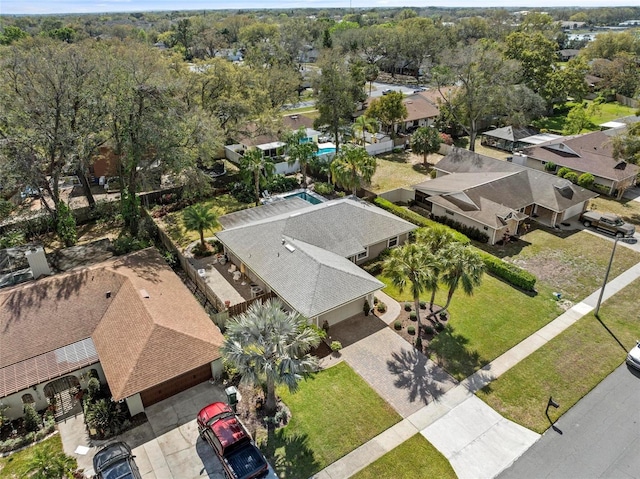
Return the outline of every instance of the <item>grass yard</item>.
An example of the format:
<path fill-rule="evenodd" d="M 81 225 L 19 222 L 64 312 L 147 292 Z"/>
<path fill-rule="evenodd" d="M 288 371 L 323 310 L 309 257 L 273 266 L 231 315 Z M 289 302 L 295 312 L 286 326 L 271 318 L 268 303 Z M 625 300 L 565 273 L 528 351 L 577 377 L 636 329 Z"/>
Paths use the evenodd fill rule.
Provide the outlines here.
<path fill-rule="evenodd" d="M 62 443 L 59 433 L 42 442 L 6 457 L 0 459 L 0 479 L 16 479 L 25 477 L 23 472 L 34 451 L 41 449 L 50 444 L 53 448 L 53 452 L 62 452 Z"/>
<path fill-rule="evenodd" d="M 433 358 L 458 380 L 465 378 L 527 337 L 558 316 L 561 312 L 548 287 L 541 285 L 538 296 L 531 296 L 485 273 L 482 284 L 470 298 L 460 291 L 455 292 L 449 309 L 451 316 L 446 329 L 431 341 L 428 348 Z M 411 293 L 407 289 L 402 294 L 383 276 L 377 277 L 387 285 L 383 291 L 399 301 L 411 300 Z M 436 297 L 436 303 L 443 305 L 446 301 L 446 291 L 440 291 Z M 427 293 L 421 299 L 428 301 L 431 293 Z"/>
<path fill-rule="evenodd" d="M 185 247 L 192 242 L 199 239 L 199 235 L 197 231 L 185 231 L 183 224 L 182 211 L 176 211 L 170 213 L 156 221 L 169 235 L 174 242 L 181 247 Z M 229 194 L 223 194 L 215 197 L 204 202 L 203 203 L 219 217 L 229 213 L 237 211 L 254 206 L 254 203 L 241 203 Z M 205 231 L 205 237 L 210 236 L 221 230 L 221 226 L 219 225 L 212 230 Z"/>
<path fill-rule="evenodd" d="M 423 182 L 429 178 L 427 171 L 423 166 L 422 161 L 422 156 L 414 155 L 405 151 L 401 152 L 392 152 L 382 155 L 376 157 L 377 163 L 377 167 L 376 172 L 372 179 L 369 189 L 376 193 L 380 193 L 402 187 L 406 187 Z M 430 164 L 436 163 L 442 156 L 435 154 L 429 156 L 428 160 Z"/>
<path fill-rule="evenodd" d="M 291 411 L 292 417 L 287 426 L 276 431 L 271 431 L 267 438 L 261 438 L 261 448 L 281 478 L 296 479 L 309 477 L 350 452 L 401 420 L 400 416 L 381 398 L 345 363 L 340 363 L 302 382 L 297 392 L 292 394 L 285 388 L 280 388 L 278 393 Z"/>
<path fill-rule="evenodd" d="M 417 434 L 383 456 L 352 477 L 354 479 L 412 479 L 418 477 L 431 477 L 441 479 L 453 479 L 457 477 L 448 460 L 420 434 Z"/>
<path fill-rule="evenodd" d="M 589 209 L 616 214 L 620 216 L 627 222 L 640 226 L 640 202 L 626 199 L 620 200 L 616 200 L 612 198 L 603 197 L 599 197 L 590 200 L 589 205 Z"/>
<path fill-rule="evenodd" d="M 637 311 L 637 299 L 640 295 L 640 280 L 636 280 L 603 304 L 600 310 L 601 322 L 590 313 L 541 348 L 520 362 L 481 391 L 476 394 L 505 417 L 539 433 L 544 432 L 550 425 L 544 414 L 549 395 L 561 405 L 559 409 L 550 411 L 551 418 L 556 418 L 569 409 L 624 361 L 627 353 L 640 335 L 640 319 Z"/>
<path fill-rule="evenodd" d="M 496 255 L 516 264 L 538 277 L 538 284 L 544 284 L 556 291 L 562 292 L 564 298 L 574 302 L 580 301 L 600 287 L 611 253 L 613 244 L 608 237 L 583 232 L 555 234 L 541 228 L 535 228 L 518 240 L 504 247 L 483 245 L 481 247 Z M 640 261 L 640 254 L 623 247 L 617 247 L 610 278 L 614 278 L 621 273 Z"/>
<path fill-rule="evenodd" d="M 599 104 L 599 110 L 596 114 L 589 117 L 592 124 L 590 129 L 583 131 L 594 131 L 599 129 L 599 125 L 606 122 L 614 120 L 618 118 L 635 114 L 635 109 L 622 105 L 616 102 Z M 568 113 L 571 108 L 577 104 L 573 102 L 567 102 L 567 108 L 563 112 L 550 117 L 546 117 L 532 122 L 535 127 L 542 129 L 546 129 L 552 132 L 561 133 L 565 125 Z M 586 101 L 590 105 L 592 101 Z"/>

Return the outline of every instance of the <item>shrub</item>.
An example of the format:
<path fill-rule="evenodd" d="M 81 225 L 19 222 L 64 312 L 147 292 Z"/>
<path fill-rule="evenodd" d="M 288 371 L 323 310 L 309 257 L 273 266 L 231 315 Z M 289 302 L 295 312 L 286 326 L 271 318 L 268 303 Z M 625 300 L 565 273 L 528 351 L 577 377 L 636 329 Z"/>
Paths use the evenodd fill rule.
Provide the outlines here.
<path fill-rule="evenodd" d="M 205 245 L 204 246 L 200 243 L 197 244 L 197 245 L 193 247 L 192 252 L 192 254 L 196 257 L 206 257 L 210 256 L 214 254 L 215 253 L 211 250 Z"/>
<path fill-rule="evenodd" d="M 365 299 L 363 306 L 363 314 L 364 312 L 365 316 L 368 316 L 370 311 L 371 311 L 371 307 L 368 301 L 366 300 Z"/>
<path fill-rule="evenodd" d="M 578 174 L 572 171 L 570 172 L 568 172 L 563 178 L 575 184 L 576 183 L 577 183 L 579 178 Z"/>
<path fill-rule="evenodd" d="M 377 308 L 378 312 L 383 313 L 385 313 L 387 309 L 386 305 L 384 302 L 380 301 L 377 306 Z"/>
<path fill-rule="evenodd" d="M 437 174 L 437 172 L 434 168 L 434 170 L 431 170 L 429 173 L 430 178 L 432 179 L 436 178 Z"/>
<path fill-rule="evenodd" d="M 10 201 L 0 198 L 0 220 L 7 219 L 14 208 L 13 204 Z"/>
<path fill-rule="evenodd" d="M 414 326 L 409 326 L 407 329 L 408 334 L 413 335 L 414 335 L 416 331 Z"/>
<path fill-rule="evenodd" d="M 295 177 L 286 177 L 283 175 L 274 175 L 267 184 L 265 189 L 272 193 L 282 193 L 290 191 L 299 188 L 300 185 Z"/>
<path fill-rule="evenodd" d="M 437 322 L 435 325 L 435 330 L 439 332 L 444 330 L 444 325 L 441 323 Z"/>
<path fill-rule="evenodd" d="M 565 167 L 561 167 L 556 173 L 558 177 L 565 178 L 566 174 L 571 172 L 573 171 L 569 168 Z"/>
<path fill-rule="evenodd" d="M 374 304 L 374 306 L 378 304 L 379 300 L 378 298 L 374 296 L 373 302 Z"/>
<path fill-rule="evenodd" d="M 429 326 L 425 326 L 424 329 L 424 331 L 426 334 L 433 335 L 434 333 L 435 332 L 433 327 Z"/>
<path fill-rule="evenodd" d="M 25 404 L 23 409 L 24 413 L 23 420 L 25 429 L 29 432 L 37 432 L 40 428 L 41 420 L 40 416 L 32 404 Z"/>
<path fill-rule="evenodd" d="M 411 311 L 412 307 L 411 308 L 411 303 L 407 302 L 405 302 L 404 305 L 404 310 L 407 311 Z"/>
<path fill-rule="evenodd" d="M 452 146 L 454 143 L 452 138 L 451 135 L 444 133 L 441 132 L 440 135 L 442 142 L 443 143 L 449 146 Z"/>
<path fill-rule="evenodd" d="M 309 328 L 316 332 L 318 336 L 319 336 L 321 340 L 325 339 L 327 336 L 327 332 L 323 329 L 313 324 L 309 324 L 308 327 Z"/>
<path fill-rule="evenodd" d="M 390 212 L 403 219 L 421 227 L 431 227 L 435 225 L 439 225 L 438 223 L 423 216 L 413 211 L 400 207 L 381 197 L 377 197 L 373 201 L 375 205 Z M 465 244 L 470 243 L 469 238 L 458 232 L 452 229 L 451 232 L 453 234 L 456 241 Z"/>
<path fill-rule="evenodd" d="M 549 172 L 555 171 L 555 170 L 557 167 L 558 166 L 554 163 L 552 162 L 548 162 L 544 164 L 544 169 Z"/>
<path fill-rule="evenodd" d="M 595 180 L 594 176 L 590 173 L 582 173 L 584 174 L 580 175 L 577 181 L 577 184 L 582 187 L 587 189 L 592 187 L 595 181 Z"/>
<path fill-rule="evenodd" d="M 425 309 L 427 308 L 427 304 L 426 301 L 421 301 L 419 302 L 420 308 L 421 309 Z"/>
<path fill-rule="evenodd" d="M 434 217 L 435 220 L 450 227 L 466 236 L 467 237 L 483 243 L 488 242 L 489 236 L 475 227 L 465 225 L 446 216 L 442 216 L 438 217 Z"/>
<path fill-rule="evenodd" d="M 69 247 L 75 245 L 77 242 L 77 234 L 76 221 L 71 210 L 65 202 L 59 201 L 57 206 L 56 215 L 57 213 L 56 228 L 56 232 L 58 236 L 63 242 L 65 246 Z"/>
<path fill-rule="evenodd" d="M 87 385 L 87 397 L 89 401 L 95 401 L 99 397 L 101 390 L 101 386 L 100 381 L 96 378 L 93 377 L 88 380 Z"/>
<path fill-rule="evenodd" d="M 480 250 L 477 250 L 484 262 L 487 271 L 515 286 L 527 291 L 535 291 L 536 277 L 530 273 L 515 265 L 504 261 L 490 254 Z"/>
<path fill-rule="evenodd" d="M 343 347 L 340 341 L 332 341 L 330 347 L 333 352 L 337 352 L 341 350 Z"/>
<path fill-rule="evenodd" d="M 89 427 L 97 430 L 101 436 L 105 438 L 118 434 L 122 429 L 127 421 L 119 408 L 118 404 L 106 399 L 101 399 L 94 403 L 85 403 L 85 418 L 86 422 Z"/>
<path fill-rule="evenodd" d="M 395 321 L 394 324 L 394 329 L 396 330 L 400 330 L 402 327 L 402 323 L 399 321 Z"/>
<path fill-rule="evenodd" d="M 116 239 L 113 243 L 113 250 L 116 255 L 123 255 L 131 252 L 140 250 L 148 247 L 151 245 L 149 241 L 133 237 L 127 234 L 123 234 Z"/>
<path fill-rule="evenodd" d="M 314 191 L 319 194 L 324 195 L 328 195 L 333 194 L 335 190 L 333 185 L 331 183 L 321 182 L 316 182 L 314 185 Z"/>
<path fill-rule="evenodd" d="M 417 320 L 417 313 L 413 311 L 409 314 L 410 320 L 415 321 Z"/>

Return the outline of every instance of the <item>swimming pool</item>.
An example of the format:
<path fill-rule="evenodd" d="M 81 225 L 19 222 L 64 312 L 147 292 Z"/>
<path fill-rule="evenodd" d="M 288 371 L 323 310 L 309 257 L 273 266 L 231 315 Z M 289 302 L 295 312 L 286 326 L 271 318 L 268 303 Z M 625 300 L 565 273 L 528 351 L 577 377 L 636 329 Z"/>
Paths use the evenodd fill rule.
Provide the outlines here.
<path fill-rule="evenodd" d="M 316 156 L 320 156 L 328 154 L 335 154 L 336 150 L 336 148 L 335 147 L 331 148 L 332 147 L 329 147 L 325 148 L 319 148 L 317 152 L 316 153 L 315 152 Z"/>
<path fill-rule="evenodd" d="M 310 203 L 315 205 L 323 202 L 322 200 L 315 196 L 308 193 L 308 192 L 304 191 L 300 192 L 289 194 L 282 197 L 285 198 L 298 197 Z"/>

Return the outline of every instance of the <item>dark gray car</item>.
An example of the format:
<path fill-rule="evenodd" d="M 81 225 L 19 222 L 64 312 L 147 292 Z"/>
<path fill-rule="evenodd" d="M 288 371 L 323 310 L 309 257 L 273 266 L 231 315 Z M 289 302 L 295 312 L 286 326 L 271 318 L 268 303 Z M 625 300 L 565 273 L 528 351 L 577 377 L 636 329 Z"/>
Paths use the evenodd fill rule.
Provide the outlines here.
<path fill-rule="evenodd" d="M 93 459 L 93 467 L 96 475 L 95 479 L 142 479 L 139 471 L 134 461 L 134 457 L 130 448 L 125 442 L 115 442 L 105 446 L 98 451 Z"/>

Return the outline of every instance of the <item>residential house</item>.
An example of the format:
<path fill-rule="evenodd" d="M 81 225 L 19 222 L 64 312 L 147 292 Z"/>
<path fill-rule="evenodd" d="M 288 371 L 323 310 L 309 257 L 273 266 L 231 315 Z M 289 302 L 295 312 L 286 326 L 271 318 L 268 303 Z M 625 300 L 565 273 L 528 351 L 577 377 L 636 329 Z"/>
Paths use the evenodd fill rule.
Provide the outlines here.
<path fill-rule="evenodd" d="M 595 177 L 595 184 L 608 194 L 613 195 L 618 191 L 623 190 L 635 184 L 637 175 L 640 170 L 638 166 L 613 158 L 612 137 L 622 132 L 620 128 L 606 130 L 555 139 L 538 145 L 525 148 L 518 154 L 514 155 L 513 162 L 535 169 L 544 170 L 547 163 L 553 163 L 557 168 L 566 167 L 579 174 L 590 173 Z"/>
<path fill-rule="evenodd" d="M 68 390 L 78 385 L 86 387 L 88 372 L 108 384 L 113 400 L 125 402 L 132 415 L 142 412 L 148 406 L 219 374 L 222 370 L 220 349 L 223 336 L 193 295 L 155 249 L 150 248 L 102 263 L 3 289 L 0 294 L 0 403 L 10 406 L 6 413 L 9 418 L 21 417 L 24 403 L 31 403 L 38 409 L 47 408 L 49 398 L 58 398 L 58 408 L 73 408 L 74 402 Z"/>
<path fill-rule="evenodd" d="M 524 146 L 529 146 L 525 139 L 535 135 L 538 133 L 537 131 L 526 127 L 519 128 L 511 126 L 506 126 L 506 127 L 489 130 L 481 134 L 481 144 L 487 146 L 511 152 Z"/>
<path fill-rule="evenodd" d="M 557 226 L 562 222 L 579 215 L 586 209 L 587 201 L 598 194 L 575 185 L 569 181 L 549 174 L 509 162 L 492 158 L 459 148 L 453 148 L 450 153 L 438 162 L 434 167 L 437 172 L 436 178 L 414 186 L 416 203 L 437 217 L 446 217 L 465 225 L 473 227 L 488 235 L 491 245 L 502 239 L 504 235 L 518 234 L 524 221 L 530 218 L 548 226 Z"/>
<path fill-rule="evenodd" d="M 580 50 L 576 49 L 561 49 L 558 53 L 560 61 L 565 62 L 566 62 L 578 56 Z"/>
<path fill-rule="evenodd" d="M 373 294 L 385 285 L 358 266 L 364 262 L 377 257 L 384 249 L 403 244 L 416 226 L 369 203 L 351 197 L 310 205 L 298 197 L 226 215 L 219 219 L 225 230 L 216 234 L 230 260 L 254 283 L 265 291 L 274 293 L 292 310 L 297 311 L 319 327 L 326 321 L 331 325 L 362 312 L 365 300 L 373 306 Z"/>
<path fill-rule="evenodd" d="M 436 104 L 421 94 L 416 93 L 406 97 L 403 101 L 407 110 L 407 117 L 396 126 L 399 131 L 411 133 L 420 127 L 429 126 L 433 124 L 440 114 L 440 110 Z"/>

